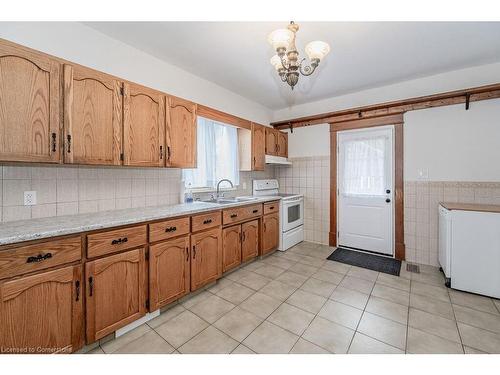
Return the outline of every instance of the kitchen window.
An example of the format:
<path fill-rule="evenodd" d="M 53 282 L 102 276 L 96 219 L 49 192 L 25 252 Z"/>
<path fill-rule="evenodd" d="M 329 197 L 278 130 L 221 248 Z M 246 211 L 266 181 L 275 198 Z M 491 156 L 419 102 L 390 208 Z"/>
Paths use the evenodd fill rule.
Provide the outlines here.
<path fill-rule="evenodd" d="M 191 169 L 183 169 L 183 178 L 185 182 L 185 186 L 197 189 L 212 189 L 216 187 L 218 181 L 225 178 L 231 180 L 235 186 L 239 185 L 239 166 L 238 137 L 237 128 L 232 126 L 201 117 L 198 117 L 197 124 L 197 168 Z"/>

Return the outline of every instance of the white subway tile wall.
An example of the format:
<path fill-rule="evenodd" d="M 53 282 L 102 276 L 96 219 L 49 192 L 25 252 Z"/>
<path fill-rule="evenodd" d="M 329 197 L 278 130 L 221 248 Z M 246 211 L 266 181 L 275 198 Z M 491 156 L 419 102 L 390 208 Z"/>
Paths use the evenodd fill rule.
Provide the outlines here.
<path fill-rule="evenodd" d="M 180 200 L 181 169 L 128 168 L 120 167 L 81 167 L 21 165 L 23 166 L 0 166 L 0 217 L 2 222 L 47 217 L 59 216 L 122 209 L 136 207 L 177 204 Z M 274 167 L 268 166 L 264 172 L 240 172 L 240 185 L 236 191 L 231 191 L 230 195 L 252 195 L 252 179 L 257 178 L 274 178 Z M 37 191 L 37 204 L 33 206 L 24 206 L 24 191 Z M 243 182 L 246 186 L 243 190 Z"/>
<path fill-rule="evenodd" d="M 500 182 L 449 182 L 427 181 L 405 181 L 404 192 L 404 225 L 406 252 L 406 261 L 438 266 L 438 208 L 439 202 L 450 202 L 496 204 L 500 204 Z"/>
<path fill-rule="evenodd" d="M 304 194 L 304 236 L 306 241 L 314 242 L 328 245 L 329 229 L 330 199 L 330 156 L 318 156 L 316 157 L 290 158 L 292 166 L 276 166 L 276 177 L 279 180 L 281 192 L 288 193 L 300 193 Z"/>

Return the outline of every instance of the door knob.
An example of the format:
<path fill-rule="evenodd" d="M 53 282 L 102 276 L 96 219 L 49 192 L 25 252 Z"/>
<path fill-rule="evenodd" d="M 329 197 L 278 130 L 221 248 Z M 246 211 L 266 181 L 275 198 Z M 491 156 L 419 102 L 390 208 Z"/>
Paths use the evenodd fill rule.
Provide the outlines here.
<path fill-rule="evenodd" d="M 390 188 L 389 190 L 388 188 L 386 191 L 387 194 L 390 194 L 391 192 Z"/>
<path fill-rule="evenodd" d="M 388 197 L 385 201 L 386 203 L 390 203 L 391 201 Z"/>

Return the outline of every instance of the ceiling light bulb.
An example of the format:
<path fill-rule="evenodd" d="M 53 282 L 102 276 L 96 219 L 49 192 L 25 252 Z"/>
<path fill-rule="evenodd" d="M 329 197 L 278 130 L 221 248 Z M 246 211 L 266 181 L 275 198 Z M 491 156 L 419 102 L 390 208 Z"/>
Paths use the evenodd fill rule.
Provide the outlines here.
<path fill-rule="evenodd" d="M 320 41 L 315 41 L 308 43 L 305 48 L 305 50 L 310 59 L 316 59 L 321 60 L 329 53 L 330 49 L 329 45 L 327 43 Z"/>
<path fill-rule="evenodd" d="M 279 48 L 283 48 L 287 49 L 293 39 L 294 35 L 293 32 L 287 29 L 278 29 L 269 34 L 268 39 L 269 42 L 273 47 L 276 51 Z"/>
<path fill-rule="evenodd" d="M 274 55 L 270 60 L 270 62 L 278 72 L 279 69 L 283 69 L 283 66 L 280 57 L 278 55 Z"/>

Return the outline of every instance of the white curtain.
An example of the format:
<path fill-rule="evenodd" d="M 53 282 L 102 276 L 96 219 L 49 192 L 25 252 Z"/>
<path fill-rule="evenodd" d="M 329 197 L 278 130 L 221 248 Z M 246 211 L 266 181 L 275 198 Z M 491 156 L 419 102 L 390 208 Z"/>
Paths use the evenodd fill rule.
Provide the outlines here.
<path fill-rule="evenodd" d="M 203 187 L 214 188 L 219 180 L 226 178 L 232 181 L 235 186 L 239 184 L 239 164 L 238 141 L 237 128 L 213 121 L 202 117 L 198 117 L 197 130 L 197 169 L 183 169 L 183 177 L 186 187 L 203 188 Z"/>
<path fill-rule="evenodd" d="M 376 138 L 350 140 L 344 142 L 344 167 L 343 192 L 347 195 L 383 195 L 385 190 L 386 177 L 385 165 L 386 137 L 374 137 Z"/>

